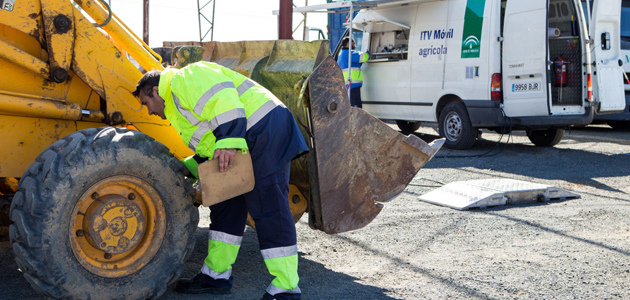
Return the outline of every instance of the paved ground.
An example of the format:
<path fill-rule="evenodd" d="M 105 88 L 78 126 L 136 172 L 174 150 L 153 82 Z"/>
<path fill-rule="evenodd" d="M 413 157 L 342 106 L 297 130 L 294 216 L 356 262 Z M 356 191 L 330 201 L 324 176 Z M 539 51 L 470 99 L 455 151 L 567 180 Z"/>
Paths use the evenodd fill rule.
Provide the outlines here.
<path fill-rule="evenodd" d="M 306 216 L 297 224 L 301 286 L 305 299 L 619 299 L 630 299 L 630 132 L 616 131 L 602 125 L 573 130 L 554 148 L 535 148 L 522 133 L 516 132 L 508 144 L 506 135 L 498 145 L 499 134 L 485 132 L 473 149 L 464 151 L 443 150 L 419 173 L 411 186 L 395 200 L 387 204 L 376 220 L 362 230 L 332 236 L 308 228 Z M 434 189 L 435 181 L 447 183 L 456 181 L 498 177 L 555 185 L 580 193 L 581 199 L 463 211 L 458 211 L 421 202 L 417 196 Z M 255 232 L 248 228 L 234 271 L 235 285 L 231 295 L 215 299 L 258 299 L 270 281 L 258 250 Z M 0 299 L 41 299 L 16 270 L 9 242 L 3 240 L 0 244 Z M 197 272 L 205 255 L 208 222 L 205 208 L 197 235 L 198 244 L 183 276 L 192 276 Z M 161 299 L 208 299 L 212 297 L 182 295 L 169 290 Z M 422 127 L 417 134 L 425 140 L 436 138 L 435 127 Z M 480 157 L 466 157 L 480 154 L 488 154 Z"/>

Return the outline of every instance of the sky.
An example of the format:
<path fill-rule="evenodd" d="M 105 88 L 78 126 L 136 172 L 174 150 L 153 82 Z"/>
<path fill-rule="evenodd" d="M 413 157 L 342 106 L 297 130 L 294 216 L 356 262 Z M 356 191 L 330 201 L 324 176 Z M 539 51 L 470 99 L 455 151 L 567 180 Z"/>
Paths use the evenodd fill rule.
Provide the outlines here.
<path fill-rule="evenodd" d="M 271 11 L 279 9 L 280 0 L 211 0 L 216 1 L 215 7 L 214 33 L 213 40 L 226 42 L 230 41 L 253 40 L 273 40 L 278 39 L 278 19 Z M 197 0 L 150 0 L 149 47 L 160 47 L 164 41 L 199 41 L 199 29 Z M 126 24 L 137 36 L 142 37 L 142 19 L 143 13 L 142 6 L 143 0 L 105 0 L 110 2 L 114 14 Z M 326 33 L 327 17 L 325 13 L 308 13 L 306 26 L 320 28 Z M 302 7 L 308 1 L 308 5 L 326 4 L 326 0 L 293 0 L 295 6 Z M 212 12 L 212 2 L 201 10 L 207 18 L 211 20 Z M 294 13 L 293 17 L 294 29 L 303 18 L 302 14 Z M 301 40 L 303 36 L 302 25 L 294 34 L 294 39 Z M 208 30 L 210 24 L 202 18 L 202 35 Z M 201 6 L 207 4 L 209 0 L 198 0 Z M 210 41 L 210 34 L 203 40 Z M 315 34 L 311 34 L 311 39 L 315 39 Z"/>

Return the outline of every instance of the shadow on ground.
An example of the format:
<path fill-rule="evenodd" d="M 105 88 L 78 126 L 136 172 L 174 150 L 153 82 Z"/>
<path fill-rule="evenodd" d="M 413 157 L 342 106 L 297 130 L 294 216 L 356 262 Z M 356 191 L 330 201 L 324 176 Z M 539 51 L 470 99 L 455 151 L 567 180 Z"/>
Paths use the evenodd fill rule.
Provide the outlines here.
<path fill-rule="evenodd" d="M 396 299 L 385 295 L 387 291 L 378 287 L 366 285 L 357 282 L 357 278 L 328 269 L 320 263 L 304 258 L 303 253 L 299 253 L 299 269 L 300 281 L 299 285 L 303 294 L 303 299 Z M 231 294 L 223 296 L 213 296 L 213 299 L 260 299 L 273 278 L 268 272 L 261 256 L 255 231 L 247 226 L 237 260 L 233 268 L 234 286 Z M 196 234 L 197 242 L 194 252 L 187 262 L 182 278 L 192 277 L 198 272 L 207 253 L 207 241 L 208 227 L 199 227 Z M 176 293 L 171 288 L 161 299 L 208 299 L 208 295 L 184 295 Z"/>
<path fill-rule="evenodd" d="M 394 299 L 385 294 L 386 290 L 377 287 L 360 284 L 357 278 L 333 271 L 321 264 L 304 258 L 300 252 L 299 263 L 300 287 L 304 295 L 303 299 Z M 260 299 L 273 278 L 268 273 L 259 250 L 255 231 L 248 227 L 245 233 L 242 246 L 234 268 L 234 286 L 231 294 L 222 296 L 196 295 L 188 295 L 176 293 L 171 287 L 160 299 L 213 299 Z M 0 241 L 0 298 L 4 300 L 26 300 L 44 299 L 29 284 L 18 270 L 9 241 Z M 207 241 L 208 227 L 199 227 L 196 234 L 197 243 L 193 253 L 187 262 L 182 278 L 191 277 L 197 273 L 207 253 Z"/>

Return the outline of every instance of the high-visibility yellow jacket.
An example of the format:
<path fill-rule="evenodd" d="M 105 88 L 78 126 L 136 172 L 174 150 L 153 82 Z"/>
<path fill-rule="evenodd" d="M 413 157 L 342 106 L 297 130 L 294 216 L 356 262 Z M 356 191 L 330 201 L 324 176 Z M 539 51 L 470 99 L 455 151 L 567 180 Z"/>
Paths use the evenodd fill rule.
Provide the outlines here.
<path fill-rule="evenodd" d="M 242 75 L 222 66 L 208 62 L 198 62 L 179 69 L 167 69 L 161 73 L 159 85 L 159 94 L 165 101 L 165 114 L 184 142 L 201 157 L 212 158 L 216 149 L 248 149 L 245 139 L 246 131 L 253 126 L 275 107 L 282 104 L 268 91 L 253 81 Z"/>
<path fill-rule="evenodd" d="M 351 88 L 362 87 L 363 77 L 361 69 L 361 64 L 369 60 L 369 53 L 362 52 L 353 50 L 350 52 L 348 48 L 342 48 L 337 60 L 338 64 L 342 70 L 344 78 L 345 83 L 348 88 Z M 351 55 L 351 64 L 352 65 L 348 66 L 348 55 Z M 350 71 L 351 82 L 348 81 L 348 74 Z M 348 87 L 348 83 L 350 86 Z"/>

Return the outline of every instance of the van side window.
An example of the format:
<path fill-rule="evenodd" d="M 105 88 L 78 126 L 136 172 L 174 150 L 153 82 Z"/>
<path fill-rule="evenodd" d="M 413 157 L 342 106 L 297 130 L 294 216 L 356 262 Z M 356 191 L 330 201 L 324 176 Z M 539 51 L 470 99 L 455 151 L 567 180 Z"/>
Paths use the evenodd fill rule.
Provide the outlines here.
<path fill-rule="evenodd" d="M 410 33 L 409 29 L 400 29 L 400 30 L 381 32 L 375 32 L 371 33 L 369 50 L 371 53 L 371 60 L 406 60 L 408 56 L 409 33 Z"/>

